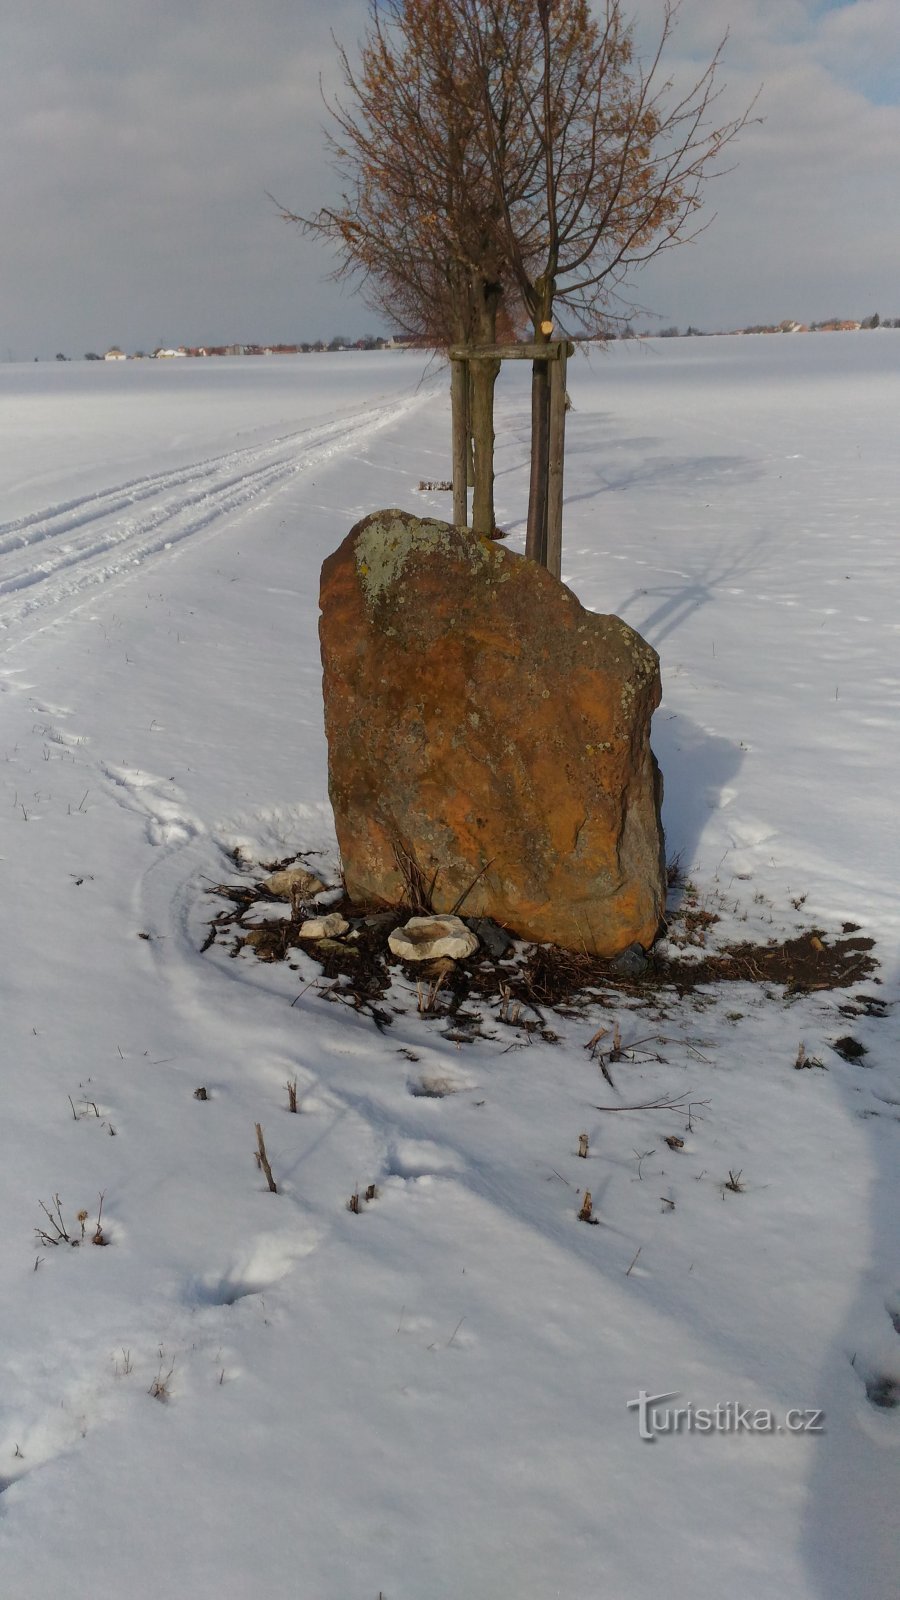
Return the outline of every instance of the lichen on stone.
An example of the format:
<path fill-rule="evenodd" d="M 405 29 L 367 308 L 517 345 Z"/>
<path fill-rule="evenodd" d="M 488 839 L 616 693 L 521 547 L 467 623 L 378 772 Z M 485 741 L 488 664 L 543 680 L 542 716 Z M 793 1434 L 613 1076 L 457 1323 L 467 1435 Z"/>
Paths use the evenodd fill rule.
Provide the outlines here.
<path fill-rule="evenodd" d="M 416 519 L 398 510 L 371 517 L 357 537 L 355 551 L 356 570 L 368 605 L 373 606 L 396 586 L 407 562 L 416 554 L 441 555 L 446 559 L 465 555 L 474 569 L 497 560 L 497 554 L 490 542 L 469 536 L 448 524 L 430 519 Z"/>

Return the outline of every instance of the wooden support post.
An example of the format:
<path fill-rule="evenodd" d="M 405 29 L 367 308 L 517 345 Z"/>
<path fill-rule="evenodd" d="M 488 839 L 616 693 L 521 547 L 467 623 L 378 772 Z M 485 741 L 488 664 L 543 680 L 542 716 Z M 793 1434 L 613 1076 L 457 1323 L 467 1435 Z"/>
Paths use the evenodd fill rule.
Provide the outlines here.
<path fill-rule="evenodd" d="M 528 513 L 526 531 L 526 557 L 542 566 L 547 567 L 547 532 L 549 437 L 549 407 L 550 373 L 558 364 L 557 359 L 541 359 L 533 364 L 531 394 L 531 453 Z"/>
<path fill-rule="evenodd" d="M 543 363 L 549 382 L 533 387 L 542 391 L 539 395 L 533 391 L 533 442 L 532 475 L 543 476 L 543 463 L 548 465 L 543 494 L 532 496 L 539 514 L 530 519 L 525 553 L 559 577 L 561 568 L 563 479 L 567 357 L 574 355 L 574 345 L 565 339 L 503 345 L 454 345 L 450 347 L 451 377 L 453 477 L 453 521 L 460 526 L 469 526 L 467 488 L 473 415 L 479 404 L 488 421 L 492 415 L 481 389 L 479 398 L 473 396 L 482 375 L 481 363 L 488 362 L 498 367 L 503 360 L 517 359 Z M 481 466 L 492 475 L 492 458 Z M 485 497 L 476 494 L 474 512 Z"/>
<path fill-rule="evenodd" d="M 550 573 L 559 579 L 561 575 L 563 484 L 567 354 L 566 345 L 561 345 L 559 359 L 551 364 L 550 371 L 549 469 L 548 478 L 548 497 L 546 531 L 546 565 Z"/>
<path fill-rule="evenodd" d="M 474 442 L 472 430 L 472 420 L 474 400 L 473 369 L 471 363 L 466 363 L 466 445 L 467 467 L 467 488 L 471 490 L 475 484 L 475 461 Z"/>
<path fill-rule="evenodd" d="M 468 361 L 454 356 L 451 360 L 452 461 L 453 505 L 453 523 L 465 527 L 468 523 L 467 479 L 468 475 L 469 403 L 469 382 Z"/>

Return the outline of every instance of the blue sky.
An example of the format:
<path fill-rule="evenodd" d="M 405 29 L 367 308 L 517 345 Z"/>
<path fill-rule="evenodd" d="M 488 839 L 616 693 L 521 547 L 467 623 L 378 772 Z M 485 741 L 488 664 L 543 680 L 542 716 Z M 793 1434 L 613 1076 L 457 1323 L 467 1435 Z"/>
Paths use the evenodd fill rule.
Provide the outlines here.
<path fill-rule="evenodd" d="M 117 342 L 130 349 L 165 343 L 292 340 L 377 329 L 379 321 L 359 300 L 328 281 L 328 256 L 279 221 L 265 195 L 268 189 L 299 211 L 313 209 L 335 192 L 323 151 L 318 75 L 335 82 L 331 28 L 351 49 L 365 27 L 365 0 L 254 0 L 92 0 L 0 0 L 0 205 L 4 222 L 0 295 L 0 357 L 81 353 Z M 706 219 L 716 216 L 697 243 L 666 255 L 635 282 L 634 299 L 668 324 L 721 328 L 786 317 L 900 315 L 900 3 L 896 0 L 684 0 L 669 62 L 677 82 L 707 60 L 727 25 L 730 33 L 723 72 L 722 117 L 746 104 L 759 87 L 762 124 L 747 130 L 736 152 L 737 168 L 710 187 Z M 651 41 L 661 13 L 657 0 L 637 0 L 632 8 L 641 42 Z"/>

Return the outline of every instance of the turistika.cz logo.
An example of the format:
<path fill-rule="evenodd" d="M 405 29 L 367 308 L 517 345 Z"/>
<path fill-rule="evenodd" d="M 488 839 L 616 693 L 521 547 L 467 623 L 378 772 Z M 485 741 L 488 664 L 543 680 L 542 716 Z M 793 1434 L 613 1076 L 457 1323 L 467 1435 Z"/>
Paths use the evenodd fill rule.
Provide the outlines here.
<path fill-rule="evenodd" d="M 651 1394 L 642 1389 L 636 1398 L 627 1402 L 627 1409 L 637 1410 L 639 1438 L 647 1442 L 655 1442 L 659 1436 L 671 1434 L 706 1433 L 820 1434 L 824 1432 L 824 1411 L 812 1408 L 790 1408 L 781 1418 L 771 1409 L 746 1406 L 734 1401 L 721 1402 L 712 1407 L 696 1407 L 692 1403 L 673 1407 L 667 1403 L 680 1397 L 680 1391 Z"/>

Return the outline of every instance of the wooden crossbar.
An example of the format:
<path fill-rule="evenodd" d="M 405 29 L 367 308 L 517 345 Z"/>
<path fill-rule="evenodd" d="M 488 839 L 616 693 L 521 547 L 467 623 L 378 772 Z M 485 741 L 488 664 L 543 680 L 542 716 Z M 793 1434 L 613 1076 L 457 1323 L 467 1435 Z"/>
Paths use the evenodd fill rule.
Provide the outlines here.
<path fill-rule="evenodd" d="M 553 340 L 546 343 L 521 343 L 489 345 L 451 345 L 448 352 L 450 359 L 455 361 L 520 359 L 529 360 L 559 360 L 562 356 L 571 357 L 574 353 L 574 345 L 568 340 Z"/>

